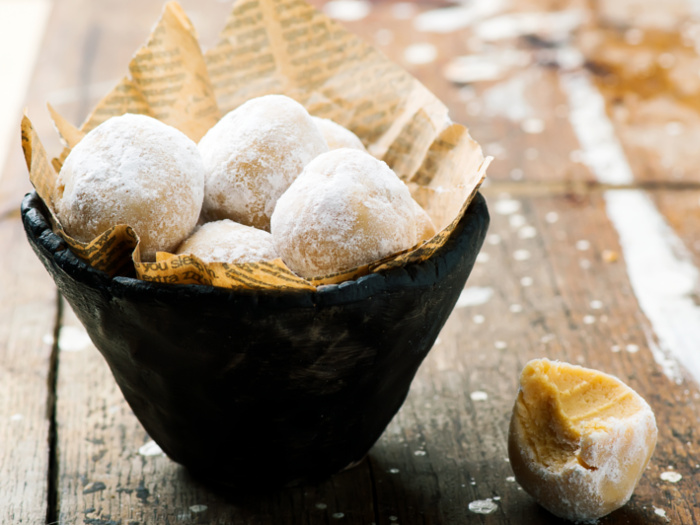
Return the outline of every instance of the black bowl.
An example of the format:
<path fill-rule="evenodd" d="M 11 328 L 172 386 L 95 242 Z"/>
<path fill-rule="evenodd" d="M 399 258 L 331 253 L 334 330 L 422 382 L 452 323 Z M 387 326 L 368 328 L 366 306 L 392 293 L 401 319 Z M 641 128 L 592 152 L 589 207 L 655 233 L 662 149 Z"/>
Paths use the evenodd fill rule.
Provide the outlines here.
<path fill-rule="evenodd" d="M 169 457 L 189 468 L 192 473 L 208 482 L 229 487 L 270 489 L 302 481 L 318 481 L 363 458 L 404 402 L 413 378 L 451 312 L 473 266 L 488 229 L 489 217 L 484 198 L 478 193 L 447 243 L 428 260 L 308 292 L 233 291 L 209 286 L 150 283 L 128 277 L 111 278 L 81 262 L 51 230 L 45 206 L 34 192 L 22 200 L 22 218 L 29 242 L 109 365 L 124 396 L 143 426 Z"/>

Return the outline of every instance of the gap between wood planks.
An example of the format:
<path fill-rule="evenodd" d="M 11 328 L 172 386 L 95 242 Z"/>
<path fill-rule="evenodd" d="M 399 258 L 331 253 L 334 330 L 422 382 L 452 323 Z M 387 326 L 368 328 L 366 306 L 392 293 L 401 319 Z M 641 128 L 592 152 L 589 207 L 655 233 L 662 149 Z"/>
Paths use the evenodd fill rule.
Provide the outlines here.
<path fill-rule="evenodd" d="M 56 290 L 56 315 L 53 330 L 53 340 L 49 362 L 49 370 L 47 378 L 47 412 L 46 416 L 49 422 L 48 437 L 48 459 L 47 482 L 47 510 L 46 521 L 47 525 L 58 523 L 58 482 L 59 478 L 58 459 L 57 402 L 57 385 L 59 361 L 59 339 L 63 318 L 64 304 L 60 293 Z"/>

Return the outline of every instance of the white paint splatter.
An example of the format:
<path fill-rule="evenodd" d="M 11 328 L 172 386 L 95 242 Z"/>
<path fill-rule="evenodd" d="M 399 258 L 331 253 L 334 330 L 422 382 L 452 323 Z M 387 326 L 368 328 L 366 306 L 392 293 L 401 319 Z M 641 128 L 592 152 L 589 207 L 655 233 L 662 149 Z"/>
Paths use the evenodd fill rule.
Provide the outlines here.
<path fill-rule="evenodd" d="M 680 481 L 682 479 L 682 475 L 680 473 L 673 471 L 667 471 L 660 474 L 660 478 L 665 481 L 672 483 L 676 483 Z"/>
<path fill-rule="evenodd" d="M 9 417 L 10 421 L 19 421 L 23 419 L 25 417 L 21 414 L 17 413 Z"/>
<path fill-rule="evenodd" d="M 475 391 L 470 394 L 471 401 L 484 401 L 488 399 L 488 395 L 486 392 L 482 391 Z"/>
<path fill-rule="evenodd" d="M 658 508 L 654 506 L 654 513 L 657 515 L 668 519 L 667 516 L 666 512 L 664 509 Z"/>
<path fill-rule="evenodd" d="M 404 60 L 409 64 L 420 65 L 434 62 L 438 55 L 438 51 L 435 45 L 428 43 L 414 43 L 405 48 L 403 55 Z"/>
<path fill-rule="evenodd" d="M 455 307 L 459 308 L 484 304 L 490 300 L 494 292 L 493 288 L 472 286 L 464 289 L 460 294 Z"/>
<path fill-rule="evenodd" d="M 507 478 L 506 476 L 506 481 L 511 483 L 515 482 L 515 477 L 513 476 L 508 476 Z"/>
<path fill-rule="evenodd" d="M 521 286 L 526 287 L 528 287 L 532 285 L 534 281 L 532 277 L 527 276 L 520 278 L 520 282 Z"/>
<path fill-rule="evenodd" d="M 685 246 L 644 191 L 636 190 L 609 190 L 604 193 L 607 215 L 618 233 L 631 284 L 642 310 L 651 323 L 655 334 L 647 334 L 648 344 L 656 361 L 670 380 L 680 383 L 683 377 L 678 361 L 683 364 L 696 379 L 700 380 L 700 355 L 697 351 L 697 343 L 700 339 L 700 308 L 692 298 L 700 280 L 700 274 Z M 581 72 L 560 74 L 561 85 L 569 100 L 572 124 L 584 151 L 586 163 L 600 183 L 624 185 L 635 181 L 631 169 L 605 110 L 604 99 L 593 85 L 587 73 Z"/>
<path fill-rule="evenodd" d="M 478 263 L 488 263 L 490 260 L 490 256 L 488 253 L 484 252 L 480 252 L 477 256 L 476 261 Z"/>
<path fill-rule="evenodd" d="M 523 311 L 523 309 L 522 305 L 518 304 L 511 304 L 509 308 L 509 311 L 513 313 L 519 313 Z"/>
<path fill-rule="evenodd" d="M 627 344 L 625 348 L 628 353 L 637 353 L 639 350 L 639 346 L 634 344 Z"/>
<path fill-rule="evenodd" d="M 416 450 L 415 452 L 414 450 L 414 455 L 417 456 L 426 456 L 427 454 L 428 453 L 424 450 Z"/>
<path fill-rule="evenodd" d="M 490 514 L 494 512 L 498 509 L 498 505 L 494 502 L 492 498 L 488 498 L 484 500 L 476 500 L 469 503 L 468 507 L 470 511 L 479 514 Z"/>
<path fill-rule="evenodd" d="M 195 514 L 205 512 L 208 508 L 208 506 L 203 504 L 196 504 L 189 507 L 189 510 Z"/>
<path fill-rule="evenodd" d="M 400 472 L 401 471 L 397 468 L 391 468 L 387 471 L 392 474 L 396 474 Z"/>
<path fill-rule="evenodd" d="M 590 249 L 590 242 L 587 240 L 580 240 L 576 242 L 576 249 L 580 251 L 585 251 L 589 249 Z"/>
<path fill-rule="evenodd" d="M 334 19 L 349 22 L 361 20 L 368 16 L 371 10 L 371 2 L 364 0 L 333 0 L 323 5 L 323 10 L 325 14 Z"/>
<path fill-rule="evenodd" d="M 587 315 L 583 317 L 583 323 L 588 325 L 593 324 L 594 324 L 596 320 L 595 316 L 591 315 Z"/>
<path fill-rule="evenodd" d="M 505 9 L 510 2 L 506 0 L 491 0 L 488 2 L 473 2 L 466 5 L 436 9 L 424 12 L 414 18 L 414 27 L 419 31 L 441 33 L 447 33 L 456 31 L 470 26 L 479 21 L 499 13 Z"/>
<path fill-rule="evenodd" d="M 315 504 L 315 508 L 319 509 L 320 510 L 324 510 L 327 508 L 327 504 L 320 502 Z"/>
<path fill-rule="evenodd" d="M 494 347 L 497 349 L 502 349 L 500 350 L 507 348 L 508 344 L 504 341 L 497 341 L 494 343 Z"/>
<path fill-rule="evenodd" d="M 160 447 L 155 441 L 151 440 L 146 443 L 140 447 L 138 451 L 140 455 L 148 457 L 153 456 L 164 455 L 164 453 Z"/>
<path fill-rule="evenodd" d="M 485 321 L 485 317 L 482 315 L 474 315 L 472 319 L 475 324 L 483 324 Z"/>
<path fill-rule="evenodd" d="M 600 309 L 604 306 L 603 305 L 602 301 L 598 300 L 592 300 L 589 304 L 590 308 L 595 309 Z"/>

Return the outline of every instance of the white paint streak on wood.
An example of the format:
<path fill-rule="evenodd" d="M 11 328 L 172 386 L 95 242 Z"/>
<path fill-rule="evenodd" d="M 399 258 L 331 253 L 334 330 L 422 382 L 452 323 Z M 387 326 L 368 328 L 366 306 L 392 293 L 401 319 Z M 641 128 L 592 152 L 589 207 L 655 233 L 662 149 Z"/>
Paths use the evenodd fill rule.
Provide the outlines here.
<path fill-rule="evenodd" d="M 560 74 L 560 83 L 564 92 L 568 98 L 571 123 L 583 150 L 583 160 L 596 177 L 599 182 L 607 184 L 631 184 L 634 180 L 633 174 L 620 144 L 616 137 L 612 123 L 608 118 L 605 109 L 605 101 L 584 71 L 580 70 L 573 72 Z"/>
<path fill-rule="evenodd" d="M 681 240 L 660 214 L 647 194 L 640 190 L 617 190 L 605 192 L 607 214 L 618 232 L 630 279 L 641 308 L 650 320 L 659 341 L 660 351 L 657 359 L 667 370 L 674 364 L 665 357 L 670 351 L 700 382 L 700 354 L 697 349 L 700 342 L 700 308 L 695 304 L 692 295 L 700 281 L 700 274 Z M 674 371 L 673 376 L 678 382 L 680 375 Z"/>
<path fill-rule="evenodd" d="M 20 123 L 22 107 L 42 39 L 45 27 L 52 4 L 50 0 L 2 0 L 0 4 L 0 53 L 0 119 L 0 171 L 4 167 L 9 148 L 13 141 L 20 145 Z"/>
<path fill-rule="evenodd" d="M 682 378 L 679 362 L 700 382 L 700 354 L 696 351 L 700 340 L 700 309 L 691 298 L 700 281 L 700 275 L 682 241 L 667 223 L 647 194 L 642 189 L 608 190 L 604 194 L 607 214 L 618 233 L 631 284 L 642 310 L 651 323 L 654 334 L 646 334 L 649 346 L 657 362 L 672 381 L 681 382 Z M 631 169 L 605 110 L 604 100 L 584 71 L 573 73 L 563 73 L 560 77 L 562 87 L 569 100 L 571 122 L 584 152 L 584 160 L 599 182 L 610 184 L 631 184 L 634 180 Z"/>

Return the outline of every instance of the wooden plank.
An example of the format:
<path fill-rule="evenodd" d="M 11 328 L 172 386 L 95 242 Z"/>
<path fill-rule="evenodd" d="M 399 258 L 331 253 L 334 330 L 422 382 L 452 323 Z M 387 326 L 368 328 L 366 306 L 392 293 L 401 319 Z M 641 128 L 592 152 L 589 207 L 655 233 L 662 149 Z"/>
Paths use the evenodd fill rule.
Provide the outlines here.
<path fill-rule="evenodd" d="M 56 292 L 53 284 L 27 242 L 17 213 L 0 218 L 0 302 L 0 524 L 41 523 L 46 520 L 49 482 L 51 426 L 53 414 L 52 379 L 52 336 L 56 319 Z M 17 207 L 21 195 L 15 195 Z"/>
<path fill-rule="evenodd" d="M 0 259 L 0 383 L 2 387 L 0 398 L 0 523 L 40 523 L 46 519 L 49 470 L 50 432 L 53 402 L 51 394 L 52 366 L 51 358 L 52 338 L 56 316 L 56 293 L 53 284 L 27 243 L 19 218 L 15 216 L 0 219 L 0 251 L 4 254 Z"/>

